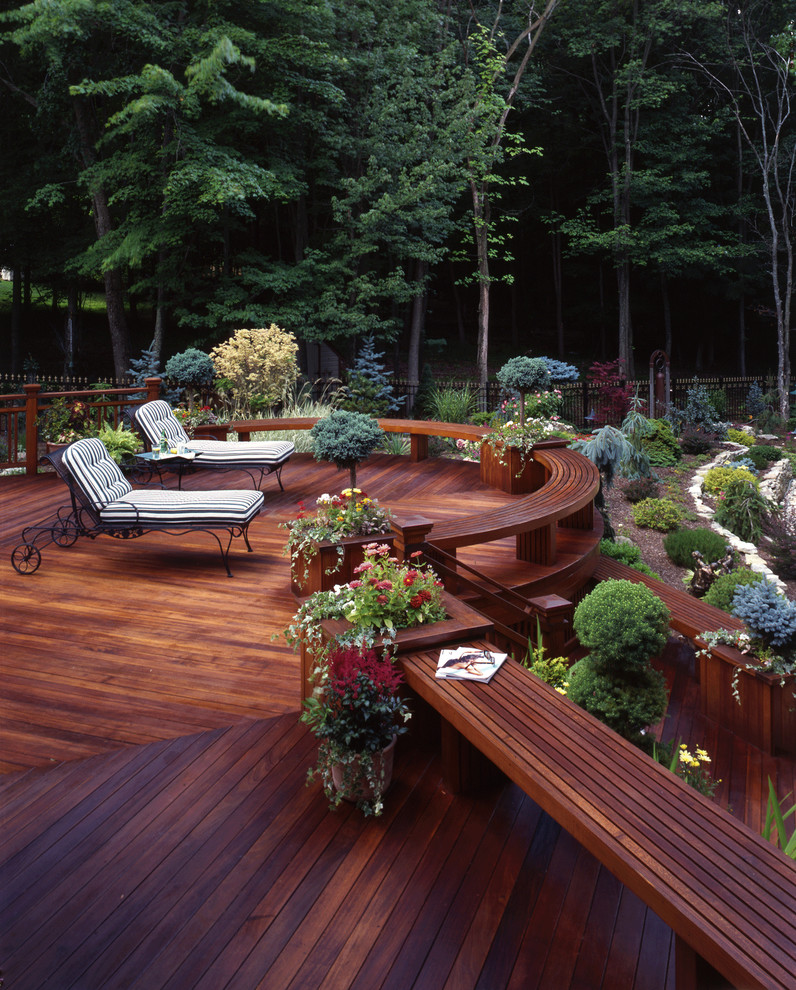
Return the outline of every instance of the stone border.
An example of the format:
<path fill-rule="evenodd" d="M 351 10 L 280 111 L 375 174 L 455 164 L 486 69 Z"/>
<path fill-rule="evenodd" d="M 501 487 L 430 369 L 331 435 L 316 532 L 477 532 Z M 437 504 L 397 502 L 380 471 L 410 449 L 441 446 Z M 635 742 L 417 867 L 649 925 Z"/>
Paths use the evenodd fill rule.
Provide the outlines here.
<path fill-rule="evenodd" d="M 708 523 L 711 528 L 720 534 L 734 550 L 743 554 L 746 566 L 759 573 L 774 584 L 783 593 L 786 588 L 784 582 L 771 570 L 758 554 L 756 545 L 743 541 L 733 533 L 716 523 L 713 517 L 714 510 L 705 503 L 702 497 L 702 484 L 707 473 L 713 467 L 722 465 L 730 461 L 735 454 L 746 449 L 741 445 L 726 440 L 725 445 L 726 449 L 720 452 L 715 459 L 697 470 L 689 488 L 689 493 L 695 505 L 695 512 Z M 778 468 L 774 465 L 765 475 L 761 476 L 761 481 Z"/>

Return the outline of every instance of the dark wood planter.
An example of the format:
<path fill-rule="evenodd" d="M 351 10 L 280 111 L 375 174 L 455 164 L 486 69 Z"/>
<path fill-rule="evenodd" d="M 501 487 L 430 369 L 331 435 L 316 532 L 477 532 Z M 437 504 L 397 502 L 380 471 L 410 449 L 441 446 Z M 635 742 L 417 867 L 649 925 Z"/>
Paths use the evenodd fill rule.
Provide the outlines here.
<path fill-rule="evenodd" d="M 375 534 L 342 538 L 341 544 L 325 541 L 317 544 L 317 552 L 306 559 L 303 554 L 297 554 L 291 561 L 291 592 L 298 598 L 306 597 L 314 592 L 331 590 L 336 584 L 346 584 L 354 578 L 354 569 L 364 561 L 363 547 L 372 543 L 386 544 L 392 548 L 396 536 L 392 532 L 387 534 Z M 343 549 L 342 563 L 337 551 L 340 544 Z"/>
<path fill-rule="evenodd" d="M 776 675 L 741 669 L 738 676 L 739 705 L 732 692 L 732 682 L 735 671 L 746 664 L 749 658 L 731 646 L 718 645 L 711 648 L 711 654 L 698 656 L 698 673 L 702 713 L 746 741 L 773 755 L 779 753 L 796 756 L 796 680 L 792 674 L 784 678 Z M 697 648 L 704 649 L 704 644 L 697 640 Z"/>
<path fill-rule="evenodd" d="M 398 630 L 395 636 L 395 650 L 398 654 L 421 651 L 439 646 L 463 642 L 470 639 L 479 639 L 493 632 L 493 624 L 482 615 L 447 592 L 443 592 L 443 601 L 449 618 L 434 623 Z M 312 677 L 314 658 L 311 652 L 302 643 L 301 652 L 301 701 L 312 693 L 314 685 Z M 348 621 L 331 619 L 322 622 L 323 641 L 328 642 L 335 639 L 350 628 Z"/>
<path fill-rule="evenodd" d="M 209 424 L 194 426 L 193 433 L 194 438 L 199 439 L 212 439 L 220 441 L 226 440 L 228 435 L 229 430 L 226 424 L 215 425 Z"/>
<path fill-rule="evenodd" d="M 496 450 L 485 440 L 481 446 L 480 469 L 481 482 L 510 494 L 527 494 L 537 490 L 543 486 L 546 480 L 546 472 L 542 465 L 522 453 L 517 447 L 505 447 L 502 451 Z M 566 446 L 570 442 L 565 439 L 551 439 L 534 444 L 533 451 Z"/>

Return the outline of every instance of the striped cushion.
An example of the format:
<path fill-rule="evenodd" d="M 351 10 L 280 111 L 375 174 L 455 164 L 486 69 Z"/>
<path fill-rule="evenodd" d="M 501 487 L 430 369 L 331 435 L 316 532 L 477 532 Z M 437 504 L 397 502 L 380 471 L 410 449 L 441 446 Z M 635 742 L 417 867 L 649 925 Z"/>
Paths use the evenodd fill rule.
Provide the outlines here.
<path fill-rule="evenodd" d="M 260 512 L 264 501 L 263 492 L 242 490 L 220 491 L 183 491 L 146 489 L 129 492 L 101 510 L 100 515 L 103 522 L 133 524 L 182 526 L 219 524 L 224 525 L 246 525 Z"/>
<path fill-rule="evenodd" d="M 85 494 L 91 505 L 101 510 L 105 505 L 125 496 L 132 491 L 131 486 L 107 451 L 103 443 L 98 438 L 86 438 L 74 442 L 64 451 L 63 459 L 76 483 Z"/>
<path fill-rule="evenodd" d="M 136 420 L 150 445 L 155 448 L 160 442 L 162 430 L 164 431 L 171 446 L 181 443 L 187 443 L 190 439 L 174 415 L 168 403 L 163 400 L 155 400 L 139 407 L 135 414 Z"/>
<path fill-rule="evenodd" d="M 258 442 L 250 442 L 199 440 L 189 441 L 188 449 L 197 453 L 197 461 L 204 463 L 228 463 L 245 462 L 251 464 L 278 464 L 288 459 L 294 451 L 294 444 L 288 441 Z"/>

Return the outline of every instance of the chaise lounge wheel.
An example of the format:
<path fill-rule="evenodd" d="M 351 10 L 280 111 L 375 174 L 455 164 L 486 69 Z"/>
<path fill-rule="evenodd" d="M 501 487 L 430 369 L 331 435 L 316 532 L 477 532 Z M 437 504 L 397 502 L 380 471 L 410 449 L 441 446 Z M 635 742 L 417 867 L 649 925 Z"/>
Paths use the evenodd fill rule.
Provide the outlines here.
<path fill-rule="evenodd" d="M 41 564 L 41 553 L 35 545 L 31 544 L 20 544 L 13 551 L 11 557 L 12 564 L 16 571 L 21 574 L 30 574 L 35 572 Z"/>
<path fill-rule="evenodd" d="M 52 528 L 52 540 L 58 546 L 63 548 L 72 546 L 76 541 L 78 537 L 77 529 L 67 521 L 60 521 Z"/>

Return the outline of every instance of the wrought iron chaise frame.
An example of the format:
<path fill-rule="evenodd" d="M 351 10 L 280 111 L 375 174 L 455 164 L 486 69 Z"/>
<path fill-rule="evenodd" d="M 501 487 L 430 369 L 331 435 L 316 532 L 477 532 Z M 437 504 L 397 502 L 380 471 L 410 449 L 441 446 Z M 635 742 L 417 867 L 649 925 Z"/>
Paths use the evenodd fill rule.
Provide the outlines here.
<path fill-rule="evenodd" d="M 32 574 L 40 567 L 42 549 L 53 544 L 63 548 L 72 547 L 79 537 L 95 538 L 105 535 L 118 539 L 134 539 L 155 531 L 175 536 L 196 532 L 206 532 L 216 539 L 228 577 L 233 577 L 228 558 L 233 538 L 243 537 L 248 553 L 253 551 L 248 537 L 249 522 L 242 524 L 221 519 L 201 519 L 194 523 L 169 524 L 150 521 L 142 522 L 134 519 L 127 523 L 104 521 L 64 462 L 65 447 L 45 455 L 39 460 L 42 465 L 51 464 L 70 492 L 70 505 L 60 507 L 54 516 L 42 523 L 26 527 L 21 534 L 21 542 L 12 550 L 11 561 L 14 568 L 19 574 Z M 226 542 L 222 541 L 221 532 L 227 532 Z"/>

